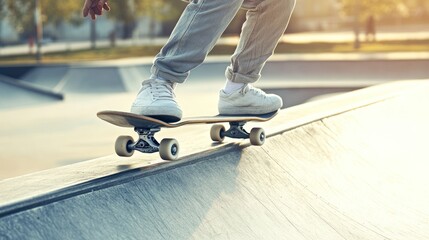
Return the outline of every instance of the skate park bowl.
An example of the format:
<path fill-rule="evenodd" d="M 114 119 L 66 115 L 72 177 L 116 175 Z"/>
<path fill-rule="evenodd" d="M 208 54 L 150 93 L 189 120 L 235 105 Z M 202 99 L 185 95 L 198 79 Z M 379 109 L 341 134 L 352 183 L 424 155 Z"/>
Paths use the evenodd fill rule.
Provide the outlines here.
<path fill-rule="evenodd" d="M 11 108 L 16 108 L 18 107 L 45 104 L 60 101 L 65 97 L 61 94 L 24 81 L 19 80 L 6 76 L 0 75 L 0 109 Z"/>
<path fill-rule="evenodd" d="M 429 80 L 409 80 L 378 85 L 281 110 L 276 118 L 260 125 L 266 129 L 268 138 L 262 147 L 251 146 L 247 141 L 228 141 L 222 144 L 213 144 L 208 137 L 208 125 L 199 125 L 181 128 L 168 132 L 179 140 L 182 150 L 178 162 L 164 162 L 156 155 L 135 154 L 132 158 L 120 158 L 113 155 L 0 181 L 0 239 L 7 239 L 178 239 L 429 239 L 429 190 L 427 138 L 429 134 L 429 113 L 426 106 L 429 101 Z"/>
<path fill-rule="evenodd" d="M 354 90 L 384 82 L 409 79 L 425 79 L 429 78 L 428 59 L 427 54 L 416 55 L 406 54 L 393 55 L 385 54 L 380 55 L 376 54 L 363 55 L 343 54 L 338 55 L 332 54 L 303 54 L 297 55 L 274 55 L 264 67 L 261 80 L 256 84 L 265 89 L 283 89 L 290 90 L 288 94 L 298 93 L 292 99 L 301 98 L 284 107 L 292 106 L 318 96 L 317 89 L 323 89 L 321 94 L 341 93 Z M 67 64 L 61 64 L 15 65 L 0 67 L 0 74 L 24 81 L 64 95 L 73 94 L 111 94 L 125 92 L 138 92 L 141 81 L 149 77 L 153 58 L 136 58 L 95 62 Z M 192 84 L 207 83 L 224 81 L 224 72 L 230 61 L 228 57 L 220 56 L 210 56 L 204 63 L 192 71 L 187 81 Z"/>

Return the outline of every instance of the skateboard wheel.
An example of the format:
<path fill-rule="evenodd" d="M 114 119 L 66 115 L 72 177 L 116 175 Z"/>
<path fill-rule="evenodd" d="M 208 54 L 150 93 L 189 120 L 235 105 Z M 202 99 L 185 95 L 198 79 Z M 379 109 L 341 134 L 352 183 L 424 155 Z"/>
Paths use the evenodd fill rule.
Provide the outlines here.
<path fill-rule="evenodd" d="M 223 135 L 225 131 L 225 127 L 222 125 L 213 125 L 211 128 L 210 132 L 210 136 L 213 141 L 218 142 L 222 142 L 224 139 L 224 135 Z"/>
<path fill-rule="evenodd" d="M 249 138 L 252 145 L 259 146 L 263 145 L 265 141 L 265 137 L 266 138 L 264 129 L 260 128 L 253 128 L 250 133 Z"/>
<path fill-rule="evenodd" d="M 172 139 L 166 138 L 168 139 L 163 139 L 160 144 L 159 152 L 160 156 L 163 160 L 176 160 L 178 157 L 179 149 L 179 145 L 177 140 L 176 139 Z"/>
<path fill-rule="evenodd" d="M 134 142 L 133 138 L 130 136 L 120 136 L 116 139 L 115 146 L 115 151 L 118 156 L 127 157 L 133 156 L 134 150 L 129 148 L 128 146 Z"/>

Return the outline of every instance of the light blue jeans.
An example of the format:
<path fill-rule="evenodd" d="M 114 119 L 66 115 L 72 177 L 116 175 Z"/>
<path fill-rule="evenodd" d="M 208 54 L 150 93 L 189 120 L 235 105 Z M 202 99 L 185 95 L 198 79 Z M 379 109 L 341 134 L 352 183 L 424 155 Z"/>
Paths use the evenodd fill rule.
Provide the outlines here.
<path fill-rule="evenodd" d="M 202 63 L 240 8 L 247 9 L 246 18 L 235 53 L 231 56 L 231 62 L 226 71 L 226 78 L 234 82 L 251 83 L 259 81 L 261 71 L 267 60 L 272 54 L 280 38 L 285 31 L 295 5 L 295 0 L 192 0 L 185 9 L 169 39 L 155 59 L 151 71 L 153 77 L 158 77 L 182 84 L 187 78 L 190 71 Z"/>

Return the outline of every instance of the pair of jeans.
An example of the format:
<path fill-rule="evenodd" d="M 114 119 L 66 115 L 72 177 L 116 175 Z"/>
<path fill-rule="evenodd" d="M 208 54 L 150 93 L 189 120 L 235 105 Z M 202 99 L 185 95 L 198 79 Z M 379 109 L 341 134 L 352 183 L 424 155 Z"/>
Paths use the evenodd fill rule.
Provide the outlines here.
<path fill-rule="evenodd" d="M 226 70 L 226 78 L 234 82 L 243 83 L 252 83 L 259 80 L 261 71 L 267 60 L 272 54 L 279 40 L 287 28 L 296 0 L 192 0 L 185 9 L 171 34 L 169 39 L 155 59 L 151 69 L 152 77 L 157 77 L 178 83 L 183 83 L 188 77 L 190 71 L 202 63 L 232 20 L 240 8 L 247 10 L 245 23 L 243 24 L 239 42 L 237 47 Z"/>

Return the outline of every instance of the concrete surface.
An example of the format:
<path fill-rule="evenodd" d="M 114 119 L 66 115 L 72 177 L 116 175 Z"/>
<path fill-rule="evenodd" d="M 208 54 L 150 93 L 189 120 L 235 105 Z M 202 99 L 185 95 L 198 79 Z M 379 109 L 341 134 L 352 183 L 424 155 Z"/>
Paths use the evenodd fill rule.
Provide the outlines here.
<path fill-rule="evenodd" d="M 65 95 L 65 100 L 60 102 L 42 98 L 37 94 L 30 94 L 5 85 L 1 91 L 1 104 L 8 106 L 0 111 L 0 169 L 0 179 L 7 178 L 96 158 L 111 153 L 111 139 L 124 132 L 120 129 L 116 129 L 103 125 L 95 116 L 96 112 L 107 109 L 120 110 L 127 110 L 134 98 L 141 81 L 150 75 L 149 70 L 153 58 L 138 58 L 95 62 L 87 62 L 65 65 L 9 66 L 0 68 L 0 72 L 6 72 L 32 85 L 54 92 L 60 92 Z M 408 79 L 429 79 L 428 57 L 428 53 L 390 53 L 388 54 L 348 54 L 274 55 L 267 64 L 261 78 L 257 85 L 269 92 L 280 94 L 283 98 L 286 108 L 309 101 L 390 81 Z M 214 56 L 208 58 L 206 62 L 192 72 L 187 83 L 178 87 L 177 96 L 186 116 L 192 116 L 216 114 L 218 91 L 224 84 L 224 70 L 228 64 L 229 56 Z M 24 138 L 25 148 L 21 147 Z"/>
<path fill-rule="evenodd" d="M 426 138 L 429 133 L 429 114 L 421 105 L 429 101 L 427 81 L 410 81 L 377 86 L 284 110 L 266 126 L 271 136 L 263 147 L 249 146 L 246 141 L 235 141 L 212 147 L 202 136 L 202 128 L 189 128 L 177 134 L 185 150 L 180 161 L 171 163 L 161 161 L 156 157 L 143 155 L 130 159 L 121 159 L 111 156 L 0 182 L 0 237 L 6 239 L 28 238 L 35 239 L 77 238 L 88 239 L 111 239 L 124 238 L 147 239 L 427 239 L 429 235 L 427 224 L 429 219 L 429 195 L 426 189 L 429 183 Z"/>
<path fill-rule="evenodd" d="M 69 69 L 69 65 L 40 65 L 42 66 L 37 66 L 20 77 L 21 80 L 40 86 L 50 89 L 54 89 L 60 80 L 64 78 L 67 73 Z"/>
<path fill-rule="evenodd" d="M 11 109 L 15 108 L 26 107 L 36 105 L 46 104 L 63 100 L 63 95 L 30 83 L 11 78 L 6 76 L 0 75 L 0 109 Z"/>

